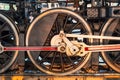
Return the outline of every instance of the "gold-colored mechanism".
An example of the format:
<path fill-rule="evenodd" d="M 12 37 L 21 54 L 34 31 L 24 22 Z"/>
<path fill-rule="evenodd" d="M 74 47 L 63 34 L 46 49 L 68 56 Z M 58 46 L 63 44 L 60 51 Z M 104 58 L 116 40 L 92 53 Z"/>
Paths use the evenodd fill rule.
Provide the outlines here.
<path fill-rule="evenodd" d="M 74 54 L 73 54 L 68 46 L 66 48 L 66 54 L 69 56 L 84 56 L 89 52 L 85 52 L 85 48 L 84 50 L 85 45 L 86 44 L 75 41 L 71 41 L 71 43 L 72 43 L 76 46 L 78 47 L 79 51 L 78 51 Z"/>
<path fill-rule="evenodd" d="M 58 47 L 58 51 L 62 53 L 65 53 L 65 51 L 67 55 L 70 56 L 84 56 L 88 53 L 87 52 L 86 53 L 84 49 L 85 45 L 85 44 L 81 42 L 76 41 L 72 41 L 68 40 L 63 30 L 61 30 L 59 34 L 60 35 L 56 35 L 52 38 L 51 43 L 52 46 L 56 45 Z"/>

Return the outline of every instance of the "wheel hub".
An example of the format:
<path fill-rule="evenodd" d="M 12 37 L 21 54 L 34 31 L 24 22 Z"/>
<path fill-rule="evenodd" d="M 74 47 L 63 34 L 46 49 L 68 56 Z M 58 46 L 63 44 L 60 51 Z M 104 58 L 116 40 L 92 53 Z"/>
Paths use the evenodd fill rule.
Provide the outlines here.
<path fill-rule="evenodd" d="M 58 36 L 60 35 L 55 35 L 51 40 L 51 46 L 60 46 L 62 42 L 62 39 Z"/>
<path fill-rule="evenodd" d="M 64 43 L 59 35 L 55 35 L 51 40 L 51 46 L 57 46 L 58 47 L 58 51 L 62 53 L 65 53 L 66 51 L 66 44 Z"/>
<path fill-rule="evenodd" d="M 58 51 L 61 53 L 65 53 L 69 56 L 85 56 L 87 54 L 84 50 L 85 44 L 83 43 L 81 43 L 77 41 L 69 41 L 74 45 L 70 47 L 62 40 L 63 39 L 59 36 L 61 35 L 55 35 L 51 40 L 51 46 L 57 46 L 58 47 Z"/>

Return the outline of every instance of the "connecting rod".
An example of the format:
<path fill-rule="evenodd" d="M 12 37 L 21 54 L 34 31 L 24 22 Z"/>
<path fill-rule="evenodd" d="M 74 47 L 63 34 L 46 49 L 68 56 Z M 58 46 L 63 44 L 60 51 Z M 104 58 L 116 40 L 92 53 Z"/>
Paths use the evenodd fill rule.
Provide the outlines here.
<path fill-rule="evenodd" d="M 87 38 L 92 39 L 90 38 L 97 39 L 102 39 L 115 40 L 120 40 L 120 37 L 108 36 L 103 36 L 91 35 L 84 35 L 72 34 L 66 34 L 66 37 L 74 37 Z"/>

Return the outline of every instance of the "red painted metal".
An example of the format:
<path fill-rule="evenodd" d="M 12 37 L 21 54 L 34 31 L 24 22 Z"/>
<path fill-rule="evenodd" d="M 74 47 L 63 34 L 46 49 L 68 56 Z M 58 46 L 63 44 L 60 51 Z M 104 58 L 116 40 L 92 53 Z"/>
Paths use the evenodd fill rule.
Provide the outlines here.
<path fill-rule="evenodd" d="M 26 50 L 35 51 L 57 51 L 57 47 L 47 46 L 34 46 L 36 47 L 32 46 L 30 47 L 4 47 L 3 50 L 6 51 L 17 51 L 15 50 L 22 51 L 28 51 Z"/>
<path fill-rule="evenodd" d="M 24 46 L 26 47 L 3 47 L 3 51 L 17 51 L 15 50 L 22 51 L 28 51 L 26 50 L 33 51 L 58 51 L 57 48 L 58 47 L 48 46 L 28 46 L 30 47 Z M 84 47 L 84 51 L 88 51 L 89 53 L 89 51 L 93 52 L 106 51 L 120 51 L 120 44 L 116 44 L 112 45 L 100 45 L 88 46 Z"/>

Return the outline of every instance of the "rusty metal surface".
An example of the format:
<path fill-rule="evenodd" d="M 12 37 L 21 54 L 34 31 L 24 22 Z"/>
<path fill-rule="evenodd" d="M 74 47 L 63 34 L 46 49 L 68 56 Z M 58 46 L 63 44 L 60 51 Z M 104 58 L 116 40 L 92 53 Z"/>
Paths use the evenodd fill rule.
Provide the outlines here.
<path fill-rule="evenodd" d="M 0 76 L 0 80 L 120 80 L 120 75 L 112 76 L 113 75 L 103 76 L 16 76 L 12 75 L 14 76 Z"/>

